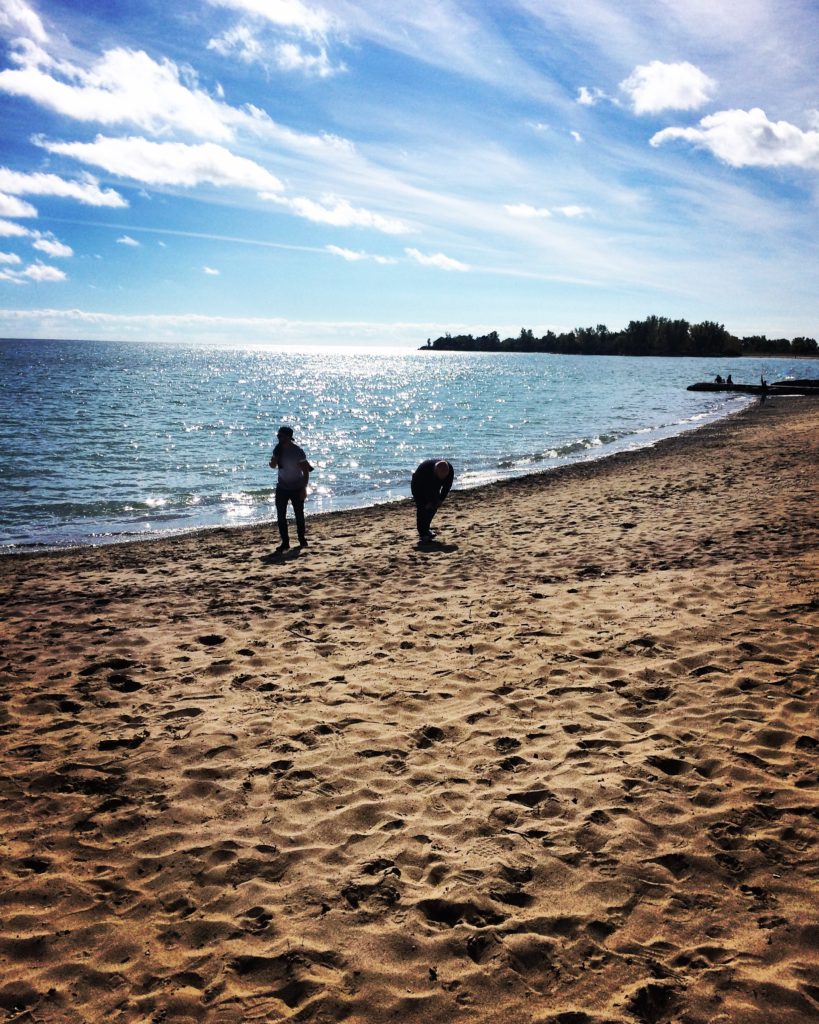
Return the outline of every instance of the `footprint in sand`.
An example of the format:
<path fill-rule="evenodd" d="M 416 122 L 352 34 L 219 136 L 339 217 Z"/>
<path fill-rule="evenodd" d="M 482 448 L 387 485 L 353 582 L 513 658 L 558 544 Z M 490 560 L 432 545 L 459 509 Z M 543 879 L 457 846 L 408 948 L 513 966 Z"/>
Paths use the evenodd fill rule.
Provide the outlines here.
<path fill-rule="evenodd" d="M 218 634 L 206 634 L 197 638 L 198 642 L 204 646 L 209 647 L 219 646 L 225 642 L 227 638 L 225 636 Z"/>

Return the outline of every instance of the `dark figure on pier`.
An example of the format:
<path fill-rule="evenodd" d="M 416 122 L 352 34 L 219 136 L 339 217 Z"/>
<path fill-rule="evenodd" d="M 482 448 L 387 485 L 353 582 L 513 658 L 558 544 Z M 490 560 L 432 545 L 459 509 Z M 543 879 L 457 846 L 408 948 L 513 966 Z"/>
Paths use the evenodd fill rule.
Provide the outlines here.
<path fill-rule="evenodd" d="M 313 468 L 308 461 L 302 448 L 293 442 L 293 429 L 288 426 L 281 426 L 277 433 L 277 443 L 273 450 L 269 463 L 270 467 L 279 471 L 275 495 L 277 521 L 281 542 L 275 553 L 282 554 L 290 548 L 287 518 L 287 506 L 290 502 L 293 506 L 300 548 L 308 547 L 305 532 L 304 503 L 306 499 L 310 472 Z"/>
<path fill-rule="evenodd" d="M 454 478 L 454 470 L 451 464 L 444 460 L 428 459 L 421 463 L 412 475 L 411 492 L 416 504 L 416 523 L 420 541 L 425 543 L 433 540 L 435 535 L 431 528 L 432 519 L 449 492 Z"/>
<path fill-rule="evenodd" d="M 723 379 L 721 375 L 717 374 L 715 378 L 715 383 L 719 384 L 723 384 Z"/>
<path fill-rule="evenodd" d="M 725 383 L 730 386 L 733 386 L 732 375 L 728 373 Z"/>

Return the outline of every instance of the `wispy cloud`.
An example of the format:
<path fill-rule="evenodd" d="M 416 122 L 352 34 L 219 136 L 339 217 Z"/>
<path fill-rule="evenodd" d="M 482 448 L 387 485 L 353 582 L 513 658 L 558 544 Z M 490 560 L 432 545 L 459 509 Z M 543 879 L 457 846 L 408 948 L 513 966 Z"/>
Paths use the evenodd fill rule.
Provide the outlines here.
<path fill-rule="evenodd" d="M 0 252 L 0 264 L 9 265 L 17 265 L 21 263 L 21 259 L 18 254 L 12 253 Z"/>
<path fill-rule="evenodd" d="M 239 21 L 208 41 L 208 48 L 226 56 L 234 56 L 246 64 L 257 63 L 265 67 L 288 73 L 296 73 L 319 78 L 327 78 L 346 69 L 343 62 L 333 63 L 328 50 L 328 40 L 332 30 L 339 27 L 336 19 L 321 7 L 303 3 L 298 0 L 210 0 L 211 5 L 229 9 L 239 15 Z"/>
<path fill-rule="evenodd" d="M 220 187 L 236 187 L 274 192 L 282 188 L 281 180 L 255 162 L 235 154 L 215 143 L 188 144 L 177 142 L 156 142 L 140 137 L 115 138 L 98 135 L 94 142 L 54 142 L 39 137 L 36 143 L 49 152 L 71 157 L 85 163 L 101 167 L 109 173 L 153 185 L 174 185 L 188 188 L 204 183 Z"/>
<path fill-rule="evenodd" d="M 306 50 L 298 43 L 280 43 L 275 48 L 273 52 L 275 63 L 278 68 L 285 71 L 295 71 L 324 78 L 344 70 L 344 65 L 333 65 L 329 58 L 326 50 L 322 47 L 312 53 Z"/>
<path fill-rule="evenodd" d="M 706 149 L 723 162 L 734 167 L 786 167 L 819 168 L 819 130 L 805 131 L 786 121 L 771 122 L 760 107 L 749 110 L 727 110 L 704 117 L 697 127 L 679 128 L 671 127 L 656 133 L 650 140 L 651 145 L 657 147 L 668 141 L 681 140 Z"/>
<path fill-rule="evenodd" d="M 332 17 L 318 5 L 308 5 L 298 0 L 209 0 L 211 5 L 226 8 L 267 21 L 279 27 L 295 30 L 308 36 L 324 36 L 332 25 Z"/>
<path fill-rule="evenodd" d="M 60 269 L 37 262 L 28 266 L 22 273 L 24 277 L 28 278 L 36 282 L 57 282 L 67 280 L 67 275 Z"/>
<path fill-rule="evenodd" d="M 320 344 L 326 342 L 348 344 L 400 342 L 417 346 L 432 333 L 447 330 L 476 329 L 476 325 L 435 321 L 308 319 L 276 317 L 237 317 L 189 313 L 167 314 L 123 314 L 72 307 L 65 309 L 43 307 L 28 309 L 0 308 L 0 333 L 18 334 L 22 332 L 29 337 L 53 337 L 55 332 L 65 331 L 69 337 L 82 328 L 83 337 L 100 337 L 167 338 L 186 337 L 232 341 L 241 336 L 245 345 L 250 342 L 267 343 L 273 336 L 286 345 Z M 41 333 L 44 324 L 47 334 Z M 482 331 L 490 328 L 480 325 Z"/>
<path fill-rule="evenodd" d="M 597 87 L 589 88 L 585 86 L 580 86 L 578 90 L 577 101 L 580 105 L 587 106 L 593 106 L 603 100 L 608 98 L 603 90 Z"/>
<path fill-rule="evenodd" d="M 269 117 L 256 107 L 236 108 L 212 97 L 199 86 L 193 70 L 182 71 L 170 60 L 154 61 L 146 52 L 118 48 L 107 51 L 87 71 L 77 64 L 55 63 L 38 48 L 24 47 L 16 51 L 16 60 L 22 67 L 0 71 L 0 91 L 25 98 L 74 120 L 109 125 L 133 125 L 155 136 L 172 129 L 219 142 L 233 141 L 237 128 L 258 134 L 269 126 Z"/>
<path fill-rule="evenodd" d="M 120 208 L 129 206 L 127 201 L 113 189 L 103 189 L 91 175 L 86 175 L 77 181 L 67 180 L 54 174 L 37 172 L 31 173 L 16 172 L 5 167 L 0 167 L 0 191 L 14 195 L 28 195 L 51 196 L 72 199 L 85 205 Z"/>
<path fill-rule="evenodd" d="M 528 220 L 549 218 L 556 214 L 569 218 L 575 218 L 585 216 L 591 212 L 588 207 L 577 205 L 563 205 L 552 208 L 540 207 L 524 203 L 504 205 L 504 208 L 509 215 L 513 217 Z"/>
<path fill-rule="evenodd" d="M 60 269 L 38 262 L 29 265 L 22 270 L 0 269 L 0 279 L 15 284 L 25 284 L 31 282 L 39 283 L 56 282 L 62 282 L 67 280 L 67 275 Z M 0 260 L 0 263 L 6 262 L 19 263 L 20 261 L 9 260 L 11 261 Z"/>
<path fill-rule="evenodd" d="M 212 95 L 200 85 L 196 72 L 190 67 L 181 68 L 169 59 L 155 60 L 143 51 L 119 47 L 105 52 L 86 69 L 76 63 L 55 60 L 42 48 L 20 39 L 12 55 L 19 68 L 0 71 L 0 92 L 27 99 L 72 120 L 111 127 L 122 126 L 136 127 L 151 136 L 162 138 L 175 134 L 221 143 L 234 143 L 240 135 L 250 139 L 268 139 L 296 152 L 336 159 L 342 151 L 351 152 L 350 143 L 330 133 L 303 133 L 274 122 L 266 112 L 251 103 L 237 108 L 224 101 L 220 88 Z M 274 62 L 296 66 L 313 74 L 324 75 L 323 57 L 300 50 L 296 44 L 279 43 Z M 249 31 L 237 30 L 236 46 L 243 47 L 246 59 L 252 59 L 257 44 Z"/>
<path fill-rule="evenodd" d="M 52 236 L 47 236 L 43 235 L 35 240 L 32 244 L 33 248 L 44 253 L 50 257 L 55 258 L 68 258 L 74 256 L 74 250 L 68 245 L 59 241 Z"/>
<path fill-rule="evenodd" d="M 141 243 L 132 237 L 127 235 L 123 235 L 116 239 L 116 243 L 122 245 L 129 247 L 140 247 Z"/>
<path fill-rule="evenodd" d="M 329 243 L 325 248 L 330 253 L 350 262 L 372 261 L 382 265 L 396 264 L 398 262 L 395 258 L 372 254 L 362 250 L 352 250 L 348 248 L 340 247 Z"/>
<path fill-rule="evenodd" d="M 687 62 L 667 64 L 654 59 L 650 64 L 637 66 L 628 77 L 620 83 L 620 89 L 626 93 L 636 114 L 654 114 L 668 109 L 685 110 L 698 109 L 710 100 L 718 84 L 697 67 Z"/>
<path fill-rule="evenodd" d="M 4 193 L 0 193 L 0 216 L 5 217 L 12 217 L 29 218 L 37 216 L 37 210 L 33 205 L 18 198 Z"/>
<path fill-rule="evenodd" d="M 42 232 L 36 229 L 32 229 L 8 220 L 0 220 L 0 237 L 12 237 L 32 239 L 31 245 L 35 249 L 53 258 L 69 258 L 75 254 L 71 247 L 60 241 L 50 232 Z"/>
<path fill-rule="evenodd" d="M 31 0 L 43 21 L 21 0 L 0 0 L 0 29 L 11 41 L 0 56 L 0 102 L 8 106 L 5 169 L 0 169 L 1 246 L 21 253 L 17 272 L 44 250 L 25 215 L 57 229 L 65 203 L 36 200 L 38 194 L 75 199 L 70 244 L 78 253 L 99 251 L 99 222 L 107 220 L 109 244 L 124 232 L 144 242 L 137 261 L 154 286 L 125 300 L 173 308 L 167 254 L 157 249 L 156 237 L 197 238 L 187 297 L 213 310 L 220 287 L 202 267 L 219 268 L 225 241 L 255 252 L 231 249 L 230 300 L 252 309 L 263 293 L 260 246 L 283 277 L 299 272 L 310 285 L 288 290 L 289 309 L 308 301 L 331 319 L 340 289 L 322 287 L 329 273 L 385 282 L 370 293 L 374 310 L 413 309 L 407 279 L 422 288 L 421 300 L 456 321 L 464 284 L 479 275 L 493 286 L 474 290 L 474 309 L 488 309 L 494 299 L 524 311 L 582 304 L 591 319 L 608 321 L 628 303 L 647 304 L 692 316 L 716 316 L 744 288 L 749 308 L 799 308 L 808 334 L 816 300 L 812 285 L 819 246 L 809 229 L 817 183 L 801 171 L 816 166 L 814 136 L 819 130 L 815 86 L 804 71 L 814 57 L 819 15 L 812 4 L 791 5 L 787 20 L 772 0 L 720 6 L 701 0 L 588 0 L 511 0 L 510 17 L 498 17 L 497 6 L 458 0 L 421 0 L 409 5 L 370 0 L 218 0 L 200 5 L 196 20 L 176 4 L 129 11 L 127 23 L 101 4 L 75 8 L 54 0 Z M 89 283 L 115 287 L 133 259 L 83 263 L 83 278 L 64 290 L 67 305 L 81 304 Z M 127 206 L 134 216 L 101 216 L 88 205 Z M 202 233 L 189 232 L 191 200 L 200 204 Z M 395 271 L 378 271 L 381 249 L 397 256 Z M 10 169 L 37 172 L 17 179 L 15 189 L 2 184 Z M 279 259 L 279 250 L 298 250 L 305 258 Z M 473 272 L 456 282 L 444 269 Z"/>
<path fill-rule="evenodd" d="M 550 210 L 545 207 L 536 207 L 530 204 L 522 203 L 504 205 L 504 208 L 510 216 L 518 218 L 527 219 L 548 218 L 552 215 Z"/>
<path fill-rule="evenodd" d="M 343 63 L 333 64 L 325 44 L 313 42 L 307 46 L 302 39 L 291 40 L 269 40 L 267 31 L 259 26 L 241 22 L 209 40 L 207 47 L 225 57 L 235 57 L 245 64 L 257 64 L 287 72 L 296 72 L 320 78 L 327 78 L 347 69 Z"/>
<path fill-rule="evenodd" d="M 584 206 L 568 204 L 570 205 L 555 207 L 555 212 L 560 214 L 568 218 L 577 218 L 589 215 L 591 212 L 590 208 Z"/>
<path fill-rule="evenodd" d="M 405 251 L 410 258 L 423 266 L 449 271 L 467 272 L 471 269 L 469 265 L 440 253 L 430 254 L 425 254 L 414 248 L 406 248 Z"/>
<path fill-rule="evenodd" d="M 208 43 L 208 49 L 215 51 L 223 56 L 237 56 L 244 64 L 261 63 L 265 56 L 265 47 L 256 34 L 248 25 L 238 24 L 216 37 L 211 38 Z"/>
<path fill-rule="evenodd" d="M 219 270 L 205 265 L 202 269 L 203 269 L 204 274 L 208 276 L 219 276 L 220 272 Z"/>
<path fill-rule="evenodd" d="M 25 237 L 30 234 L 30 230 L 16 222 L 0 219 L 0 237 Z"/>
<path fill-rule="evenodd" d="M 348 200 L 329 195 L 323 197 L 320 203 L 305 197 L 288 198 L 263 193 L 261 197 L 287 207 L 299 216 L 311 221 L 338 227 L 357 227 L 370 228 L 383 233 L 394 235 L 407 233 L 410 229 L 408 225 L 400 219 L 376 213 L 367 209 L 353 206 Z"/>
<path fill-rule="evenodd" d="M 7 30 L 12 33 L 21 33 L 39 42 L 46 42 L 47 34 L 39 15 L 23 0 L 4 0 L 0 5 L 0 28 Z"/>

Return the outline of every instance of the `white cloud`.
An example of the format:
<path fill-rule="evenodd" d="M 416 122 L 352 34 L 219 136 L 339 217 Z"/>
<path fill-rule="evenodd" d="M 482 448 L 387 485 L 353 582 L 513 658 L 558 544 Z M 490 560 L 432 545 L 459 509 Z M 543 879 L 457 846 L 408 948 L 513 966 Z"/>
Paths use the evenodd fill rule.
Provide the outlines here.
<path fill-rule="evenodd" d="M 51 173 L 24 173 L 16 172 L 4 167 L 0 167 L 0 191 L 14 195 L 47 195 L 64 198 L 70 198 L 87 205 L 120 208 L 129 206 L 127 201 L 113 189 L 101 189 L 96 179 L 89 175 L 83 175 L 79 181 L 69 181 Z"/>
<path fill-rule="evenodd" d="M 372 261 L 382 265 L 390 265 L 398 262 L 395 258 L 378 255 L 368 253 L 362 250 L 354 250 L 329 244 L 325 248 L 330 253 L 350 262 L 365 261 Z"/>
<path fill-rule="evenodd" d="M 116 239 L 116 243 L 119 244 L 130 247 L 140 247 L 141 243 L 128 235 L 124 235 Z"/>
<path fill-rule="evenodd" d="M 167 136 L 180 132 L 218 143 L 233 142 L 239 131 L 275 142 L 297 152 L 332 161 L 355 154 L 351 142 L 325 133 L 306 135 L 275 123 L 265 112 L 252 104 L 237 108 L 224 102 L 222 88 L 216 88 L 214 97 L 200 87 L 194 70 L 180 67 L 170 60 L 155 61 L 144 52 L 118 48 L 107 51 L 88 69 L 63 61 L 55 61 L 42 49 L 27 41 L 17 41 L 17 50 L 11 57 L 21 68 L 0 71 L 0 92 L 21 96 L 75 120 L 111 125 L 135 125 L 151 136 Z M 302 65 L 302 70 L 323 75 L 327 69 L 321 57 L 285 49 L 280 54 L 283 61 Z M 238 30 L 232 42 L 249 61 L 260 52 L 250 31 Z M 275 62 L 275 46 L 271 58 Z"/>
<path fill-rule="evenodd" d="M 405 251 L 408 256 L 423 266 L 432 267 L 448 271 L 454 271 L 465 272 L 471 269 L 469 265 L 449 257 L 442 253 L 432 254 L 423 254 L 419 250 L 412 248 L 406 248 Z"/>
<path fill-rule="evenodd" d="M 9 265 L 16 265 L 20 263 L 21 259 L 17 254 L 11 253 L 0 252 L 0 264 Z"/>
<path fill-rule="evenodd" d="M 212 5 L 227 8 L 244 14 L 248 14 L 267 21 L 279 27 L 294 30 L 307 36 L 324 35 L 331 27 L 332 19 L 321 7 L 311 7 L 298 0 L 209 0 Z"/>
<path fill-rule="evenodd" d="M 202 268 L 205 275 L 212 276 L 219 276 L 221 272 L 217 269 L 205 266 Z"/>
<path fill-rule="evenodd" d="M 367 253 L 363 251 L 356 251 L 330 244 L 325 247 L 327 251 L 344 259 L 349 262 L 363 261 L 369 258 Z"/>
<path fill-rule="evenodd" d="M 548 208 L 538 207 L 523 203 L 504 205 L 504 208 L 510 216 L 523 219 L 527 219 L 546 218 L 551 217 L 551 212 Z"/>
<path fill-rule="evenodd" d="M 0 219 L 0 237 L 25 237 L 30 235 L 30 229 L 11 221 Z"/>
<path fill-rule="evenodd" d="M 587 215 L 591 212 L 589 208 L 577 205 L 564 205 L 566 206 L 556 207 L 554 212 L 559 213 L 568 218 L 575 218 Z"/>
<path fill-rule="evenodd" d="M 113 138 L 98 135 L 93 143 L 60 143 L 39 139 L 37 143 L 49 152 L 64 155 L 103 168 L 108 172 L 153 185 L 172 185 L 192 187 L 202 183 L 208 183 L 218 187 L 236 187 L 277 192 L 283 187 L 279 179 L 255 162 L 235 155 L 223 147 L 214 143 L 189 144 L 173 142 L 157 143 L 141 137 Z"/>
<path fill-rule="evenodd" d="M 243 24 L 238 24 L 225 32 L 220 36 L 210 39 L 207 45 L 208 49 L 213 50 L 224 56 L 236 55 L 243 63 L 249 64 L 262 61 L 265 54 L 265 48 L 248 26 Z"/>
<path fill-rule="evenodd" d="M 37 282 L 52 282 L 63 281 L 67 279 L 67 275 L 60 269 L 37 262 L 28 266 L 25 270 L 21 272 L 22 276 Z"/>
<path fill-rule="evenodd" d="M 595 87 L 589 88 L 585 86 L 579 86 L 576 101 L 578 104 L 586 106 L 593 106 L 602 100 L 607 98 L 605 92 L 599 88 Z"/>
<path fill-rule="evenodd" d="M 319 48 L 318 53 L 306 53 L 299 44 L 292 43 L 280 43 L 274 50 L 275 62 L 278 68 L 285 71 L 297 71 L 323 78 L 345 69 L 343 65 L 336 67 L 332 65 L 324 47 Z"/>
<path fill-rule="evenodd" d="M 5 217 L 37 217 L 37 211 L 35 207 L 29 203 L 19 199 L 17 197 L 0 192 L 0 216 Z"/>
<path fill-rule="evenodd" d="M 171 60 L 155 61 L 145 52 L 120 48 L 109 50 L 87 71 L 76 65 L 54 62 L 42 51 L 27 47 L 16 55 L 21 68 L 0 71 L 0 91 L 27 98 L 40 105 L 76 120 L 106 125 L 133 124 L 152 135 L 160 135 L 172 129 L 218 141 L 231 141 L 238 127 L 259 134 L 271 126 L 270 118 L 256 107 L 235 108 L 214 99 L 198 86 L 195 74 L 191 70 L 182 71 Z M 50 71 L 43 70 L 44 61 L 48 63 Z"/>
<path fill-rule="evenodd" d="M 527 219 L 550 218 L 554 213 L 570 218 L 580 217 L 590 213 L 589 208 L 577 205 L 565 205 L 552 208 L 538 207 L 524 203 L 505 205 L 504 208 L 509 215 L 516 218 Z"/>
<path fill-rule="evenodd" d="M 804 131 L 786 121 L 771 122 L 760 107 L 747 110 L 728 110 L 704 117 L 699 123 L 699 127 L 683 128 L 667 128 L 655 134 L 649 142 L 656 147 L 669 140 L 680 139 L 709 150 L 714 156 L 733 167 L 755 166 L 766 167 L 794 167 L 819 168 L 819 130 Z"/>
<path fill-rule="evenodd" d="M 406 233 L 410 230 L 409 226 L 400 220 L 382 215 L 359 207 L 355 207 L 348 201 L 331 195 L 323 196 L 321 204 L 305 197 L 286 198 L 262 193 L 261 198 L 270 200 L 289 208 L 298 215 L 313 222 L 327 224 L 338 227 L 360 227 L 371 228 L 387 234 L 399 234 Z"/>
<path fill-rule="evenodd" d="M 22 0 L 1 0 L 0 5 L 0 28 L 4 28 L 16 33 L 22 33 L 40 42 L 46 41 L 47 35 L 41 20 L 34 10 Z"/>
<path fill-rule="evenodd" d="M 688 110 L 697 109 L 709 101 L 717 86 L 716 82 L 698 68 L 687 62 L 668 64 L 655 60 L 646 65 L 637 66 L 628 78 L 620 83 L 620 88 L 630 96 L 633 111 L 637 114 L 650 114 L 669 109 Z"/>
<path fill-rule="evenodd" d="M 273 66 L 284 72 L 297 72 L 322 78 L 347 70 L 343 64 L 333 66 L 325 46 L 319 43 L 313 52 L 306 50 L 300 41 L 280 41 L 269 43 L 265 40 L 246 23 L 240 23 L 208 41 L 208 49 L 213 50 L 226 57 L 234 56 L 246 64 L 258 63 L 264 66 Z"/>
<path fill-rule="evenodd" d="M 571 136 L 575 142 L 580 143 L 584 140 L 580 132 L 578 132 L 573 130 L 569 132 Z"/>
<path fill-rule="evenodd" d="M 11 42 L 9 57 L 12 63 L 23 66 L 32 65 L 46 67 L 59 67 L 65 70 L 70 69 L 73 65 L 61 63 L 50 56 L 45 49 L 29 38 L 17 38 Z"/>
<path fill-rule="evenodd" d="M 41 235 L 32 244 L 35 249 L 44 253 L 53 258 L 68 258 L 74 255 L 73 249 L 69 246 L 50 236 Z"/>
<path fill-rule="evenodd" d="M 295 345 L 298 352 L 325 343 L 379 347 L 396 343 L 414 350 L 427 338 L 448 330 L 452 333 L 483 333 L 491 327 L 485 323 L 427 321 L 341 320 L 291 320 L 280 317 L 237 317 L 189 313 L 171 314 L 121 314 L 72 307 L 68 308 L 0 308 L 0 335 L 36 338 L 77 337 L 78 329 L 85 338 L 129 337 L 144 341 L 146 336 L 159 341 L 185 338 L 234 344 L 239 336 L 245 345 L 250 339 L 265 346 L 275 336 L 276 344 Z M 519 325 L 509 324 L 507 333 L 519 329 Z M 492 327 L 505 331 L 504 326 L 493 322 Z"/>

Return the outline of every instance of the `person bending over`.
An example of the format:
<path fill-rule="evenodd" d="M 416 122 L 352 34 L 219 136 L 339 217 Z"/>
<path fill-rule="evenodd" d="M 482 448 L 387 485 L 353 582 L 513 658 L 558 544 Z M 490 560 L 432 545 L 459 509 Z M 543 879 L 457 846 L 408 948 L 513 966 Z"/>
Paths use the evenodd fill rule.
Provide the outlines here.
<path fill-rule="evenodd" d="M 411 483 L 411 492 L 416 504 L 416 521 L 420 542 L 429 542 L 435 537 L 431 527 L 432 519 L 449 492 L 454 478 L 454 470 L 451 464 L 444 460 L 429 459 L 422 462 L 413 473 Z"/>
<path fill-rule="evenodd" d="M 277 443 L 273 450 L 269 463 L 270 467 L 278 470 L 278 475 L 275 498 L 277 521 L 281 542 L 275 551 L 282 554 L 290 548 L 287 518 L 287 507 L 289 501 L 293 507 L 300 548 L 306 547 L 304 504 L 306 498 L 310 472 L 313 468 L 308 461 L 302 448 L 293 442 L 293 429 L 288 426 L 281 426 L 277 433 Z"/>

